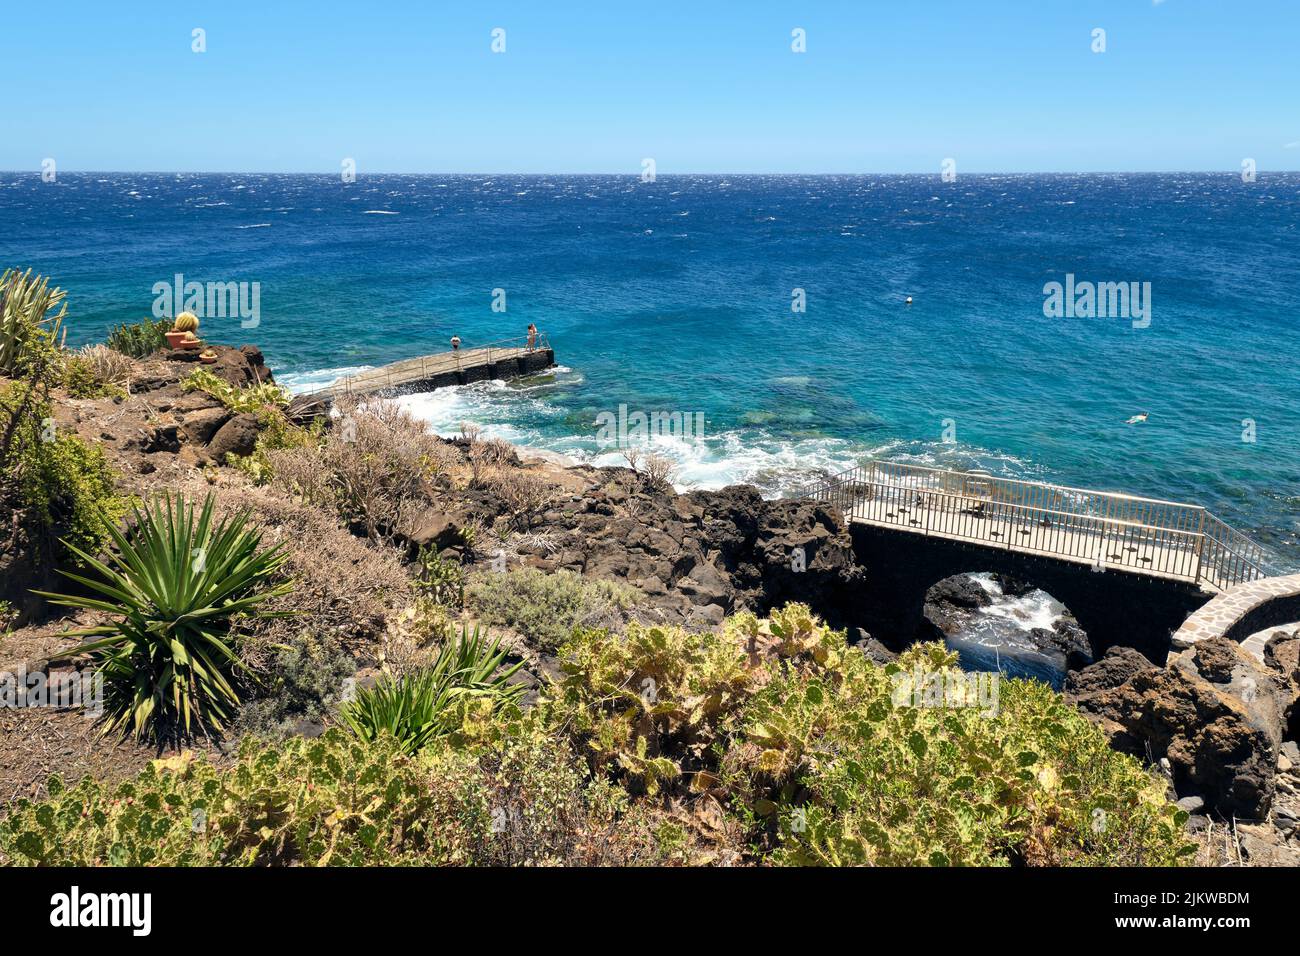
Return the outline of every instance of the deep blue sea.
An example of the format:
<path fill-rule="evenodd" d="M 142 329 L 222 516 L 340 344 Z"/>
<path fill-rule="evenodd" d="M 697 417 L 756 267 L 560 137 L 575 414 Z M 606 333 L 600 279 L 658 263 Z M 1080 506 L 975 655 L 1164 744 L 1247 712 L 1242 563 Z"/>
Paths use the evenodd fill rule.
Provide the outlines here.
<path fill-rule="evenodd" d="M 704 441 L 663 445 L 680 463 L 679 484 L 710 487 L 749 480 L 773 496 L 868 456 L 987 469 L 998 473 L 1202 503 L 1267 544 L 1280 567 L 1300 568 L 1300 174 L 1267 174 L 1248 185 L 1232 174 L 1104 175 L 965 175 L 950 184 L 935 176 L 661 176 L 653 183 L 617 176 L 364 176 L 351 183 L 316 175 L 61 174 L 53 184 L 27 173 L 0 173 L 0 264 L 36 268 L 70 292 L 70 345 L 101 340 L 109 325 L 149 315 L 158 281 L 258 282 L 261 325 L 245 331 L 234 319 L 206 319 L 202 334 L 213 341 L 260 344 L 280 380 L 301 391 L 353 370 L 445 348 L 454 333 L 468 346 L 521 334 L 531 321 L 548 335 L 563 369 L 538 381 L 447 390 L 406 400 L 444 433 L 469 419 L 508 439 L 606 463 L 621 459 L 596 447 L 597 415 L 619 408 L 704 413 Z M 1077 281 L 1151 283 L 1151 323 L 1138 329 L 1126 318 L 1045 318 L 1044 284 Z M 506 312 L 493 311 L 493 289 L 504 289 Z M 791 311 L 796 288 L 806 295 L 806 312 Z"/>

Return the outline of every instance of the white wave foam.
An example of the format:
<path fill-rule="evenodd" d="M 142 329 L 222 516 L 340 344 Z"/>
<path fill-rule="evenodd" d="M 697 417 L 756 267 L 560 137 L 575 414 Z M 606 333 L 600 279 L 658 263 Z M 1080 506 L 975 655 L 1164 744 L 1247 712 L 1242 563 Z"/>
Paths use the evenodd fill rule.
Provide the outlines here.
<path fill-rule="evenodd" d="M 1022 631 L 1028 632 L 1038 628 L 1050 630 L 1055 622 L 1066 612 L 1066 608 L 1048 594 L 1040 590 L 1031 590 L 1020 596 L 1007 596 L 992 574 L 978 573 L 970 575 L 993 599 L 991 604 L 980 610 L 980 614 L 1013 624 Z"/>
<path fill-rule="evenodd" d="M 1020 459 L 962 446 L 893 439 L 871 445 L 827 436 L 791 437 L 771 433 L 764 415 L 749 418 L 750 427 L 713 432 L 707 425 L 702 439 L 688 439 L 672 435 L 653 436 L 644 450 L 669 458 L 674 464 L 677 490 L 714 489 L 741 483 L 754 484 L 766 498 L 802 492 L 825 476 L 846 470 L 869 458 L 885 458 L 899 462 L 969 470 L 980 469 L 996 474 L 1023 476 L 1029 467 Z M 395 400 L 444 438 L 460 435 L 464 422 L 473 422 L 486 438 L 500 438 L 519 446 L 553 452 L 594 466 L 625 466 L 623 450 L 601 445 L 597 439 L 597 422 L 579 423 L 570 420 L 571 410 L 548 400 L 555 389 L 574 386 L 583 380 L 582 373 L 561 365 L 539 379 L 484 382 L 401 396 Z M 364 370 L 360 367 L 276 376 L 295 392 L 327 386 L 340 376 Z M 1031 613 L 1025 619 L 1039 620 L 1041 616 Z"/>

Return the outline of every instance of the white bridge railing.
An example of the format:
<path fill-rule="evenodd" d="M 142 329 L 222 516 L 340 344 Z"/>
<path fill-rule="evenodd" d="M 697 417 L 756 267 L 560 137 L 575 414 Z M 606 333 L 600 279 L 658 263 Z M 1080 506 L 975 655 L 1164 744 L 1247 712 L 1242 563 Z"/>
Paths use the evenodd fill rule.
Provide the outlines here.
<path fill-rule="evenodd" d="M 870 462 L 835 476 L 805 496 L 831 504 L 851 519 L 1021 551 L 1091 562 L 1096 565 L 1177 578 L 1221 589 L 1266 575 L 1261 547 L 1199 506 L 1121 494 L 887 462 Z"/>

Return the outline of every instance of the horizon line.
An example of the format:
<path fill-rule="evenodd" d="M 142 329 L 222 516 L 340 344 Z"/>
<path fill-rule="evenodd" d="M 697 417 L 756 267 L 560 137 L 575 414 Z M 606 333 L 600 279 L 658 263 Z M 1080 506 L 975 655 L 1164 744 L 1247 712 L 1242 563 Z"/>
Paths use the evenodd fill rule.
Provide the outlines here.
<path fill-rule="evenodd" d="M 1118 169 L 1096 170 L 976 170 L 959 172 L 956 176 L 1035 175 L 1160 175 L 1184 174 L 1240 176 L 1240 167 L 1225 169 L 1173 169 L 1151 170 Z M 153 169 L 60 169 L 57 174 L 87 175 L 122 174 L 145 175 L 251 175 L 326 176 L 332 178 L 340 175 L 338 171 L 292 170 L 175 170 Z M 570 172 L 558 171 L 414 171 L 376 170 L 354 173 L 357 179 L 369 176 L 564 176 L 607 176 L 641 179 L 641 172 L 608 171 Z M 675 172 L 657 172 L 655 178 L 690 176 L 784 176 L 789 177 L 880 176 L 942 177 L 943 172 L 829 171 L 813 172 L 692 170 Z M 42 175 L 42 169 L 0 169 L 0 175 Z M 1257 169 L 1257 176 L 1267 173 L 1300 174 L 1300 168 L 1292 169 Z"/>

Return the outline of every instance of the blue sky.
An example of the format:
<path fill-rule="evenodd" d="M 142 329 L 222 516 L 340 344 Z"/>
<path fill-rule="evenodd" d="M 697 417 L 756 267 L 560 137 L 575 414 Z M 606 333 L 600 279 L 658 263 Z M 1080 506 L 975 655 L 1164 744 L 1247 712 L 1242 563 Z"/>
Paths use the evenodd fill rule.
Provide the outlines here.
<path fill-rule="evenodd" d="M 937 172 L 944 157 L 954 157 L 959 171 L 1239 170 L 1243 157 L 1255 158 L 1260 170 L 1300 170 L 1300 8 L 1298 0 L 927 0 L 832 2 L 466 2 L 284 3 L 66 0 L 57 4 L 7 3 L 0 38 L 0 87 L 6 94 L 0 125 L 0 169 L 37 171 L 46 156 L 61 170 L 289 171 L 337 173 L 345 156 L 365 172 L 640 172 L 643 157 L 654 157 L 659 172 Z M 791 29 L 806 29 L 807 53 L 791 52 Z M 192 29 L 206 30 L 207 53 L 191 52 Z M 491 52 L 491 30 L 506 30 L 506 53 Z M 1106 30 L 1106 52 L 1092 53 L 1094 28 Z"/>

